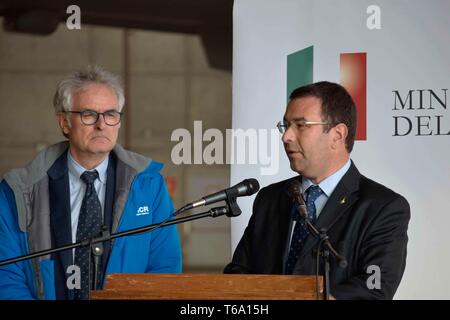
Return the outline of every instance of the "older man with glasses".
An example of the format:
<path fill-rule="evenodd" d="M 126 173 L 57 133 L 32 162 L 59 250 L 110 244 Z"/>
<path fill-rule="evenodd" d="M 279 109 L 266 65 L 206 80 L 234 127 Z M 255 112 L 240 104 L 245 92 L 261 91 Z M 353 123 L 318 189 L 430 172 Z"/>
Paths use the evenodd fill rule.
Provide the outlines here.
<path fill-rule="evenodd" d="M 298 88 L 292 92 L 283 119 L 277 126 L 280 132 L 291 169 L 300 175 L 293 178 L 273 184 L 261 189 L 255 200 L 252 217 L 234 253 L 232 261 L 225 269 L 225 273 L 286 274 L 314 275 L 318 272 L 323 275 L 325 265 L 319 254 L 321 241 L 307 226 L 307 219 L 318 230 L 324 230 L 337 251 L 346 258 L 347 266 L 340 260 L 331 258 L 330 287 L 332 296 L 338 299 L 392 299 L 401 280 L 406 265 L 407 232 L 410 215 L 409 205 L 405 198 L 384 186 L 361 175 L 350 158 L 354 143 L 356 127 L 356 110 L 353 100 L 346 90 L 338 84 L 329 82 L 320 82 Z M 304 213 L 300 214 L 291 187 L 293 183 L 298 185 L 298 198 L 305 198 Z"/>
<path fill-rule="evenodd" d="M 54 105 L 59 125 L 63 134 L 68 140 L 49 147 L 41 152 L 26 168 L 15 169 L 7 173 L 0 185 L 0 261 L 18 256 L 97 237 L 104 231 L 118 232 L 163 221 L 171 217 L 174 210 L 163 176 L 159 172 L 163 164 L 124 149 L 117 142 L 125 100 L 122 85 L 116 76 L 98 67 L 90 67 L 85 71 L 81 71 L 60 82 L 54 97 Z M 105 243 L 98 272 L 102 276 L 95 285 L 90 248 L 82 247 L 0 267 L 0 299 L 89 299 L 90 290 L 103 284 L 105 275 L 112 273 L 181 273 L 181 251 L 177 228 L 172 226 L 141 235 L 121 238 Z"/>

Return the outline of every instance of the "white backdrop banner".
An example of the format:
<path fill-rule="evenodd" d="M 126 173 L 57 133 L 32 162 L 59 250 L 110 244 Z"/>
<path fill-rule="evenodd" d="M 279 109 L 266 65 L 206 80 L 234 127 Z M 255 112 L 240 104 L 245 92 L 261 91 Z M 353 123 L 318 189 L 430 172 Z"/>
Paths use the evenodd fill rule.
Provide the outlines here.
<path fill-rule="evenodd" d="M 376 1 L 348 0 L 337 1 L 315 0 L 234 0 L 233 105 L 233 129 L 253 133 L 256 140 L 233 139 L 231 149 L 250 150 L 259 154 L 258 161 L 241 161 L 231 165 L 231 184 L 250 177 L 258 179 L 262 187 L 295 175 L 291 170 L 281 142 L 272 140 L 274 126 L 283 116 L 288 95 L 292 89 L 303 84 L 325 80 L 341 83 L 348 89 L 356 102 L 358 110 L 357 140 L 351 157 L 362 174 L 389 187 L 407 198 L 411 207 L 407 264 L 404 277 L 395 297 L 401 299 L 450 299 L 447 286 L 450 282 L 450 239 L 448 234 L 450 227 L 450 110 L 449 99 L 450 77 L 450 0 L 380 0 Z M 232 250 L 234 250 L 250 218 L 254 196 L 238 200 L 244 214 L 232 220 Z"/>

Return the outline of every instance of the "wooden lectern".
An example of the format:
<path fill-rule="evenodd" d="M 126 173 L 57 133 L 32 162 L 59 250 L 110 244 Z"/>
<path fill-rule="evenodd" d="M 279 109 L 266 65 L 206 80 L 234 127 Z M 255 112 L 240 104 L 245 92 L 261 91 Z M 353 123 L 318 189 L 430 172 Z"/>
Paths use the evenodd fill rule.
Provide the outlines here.
<path fill-rule="evenodd" d="M 292 275 L 249 275 L 227 274 L 112 274 L 107 276 L 104 290 L 91 291 L 91 299 L 97 300 L 102 299 L 174 300 L 296 300 L 308 300 L 317 299 L 317 289 L 320 293 L 319 299 L 323 299 L 323 277 Z"/>

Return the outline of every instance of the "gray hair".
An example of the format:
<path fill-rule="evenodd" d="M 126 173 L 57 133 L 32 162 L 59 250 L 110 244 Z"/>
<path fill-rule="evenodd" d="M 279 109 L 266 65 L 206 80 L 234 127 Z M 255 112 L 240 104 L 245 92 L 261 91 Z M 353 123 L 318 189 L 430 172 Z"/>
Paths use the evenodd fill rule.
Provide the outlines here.
<path fill-rule="evenodd" d="M 57 90 L 54 96 L 53 102 L 56 113 L 68 111 L 71 111 L 73 106 L 72 96 L 77 91 L 83 89 L 92 84 L 102 84 L 110 88 L 116 96 L 118 100 L 119 111 L 121 111 L 125 103 L 124 90 L 119 77 L 110 72 L 105 70 L 98 66 L 94 65 L 95 66 L 88 66 L 87 70 L 83 71 L 78 71 L 76 72 L 66 79 L 62 80 L 58 85 Z"/>

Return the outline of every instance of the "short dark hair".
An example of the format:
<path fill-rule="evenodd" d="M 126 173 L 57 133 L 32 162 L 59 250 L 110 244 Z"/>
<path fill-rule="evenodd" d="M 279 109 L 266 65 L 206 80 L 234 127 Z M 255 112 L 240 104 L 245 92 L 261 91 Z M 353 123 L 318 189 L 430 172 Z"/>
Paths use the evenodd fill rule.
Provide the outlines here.
<path fill-rule="evenodd" d="M 322 120 L 333 123 L 330 127 L 325 126 L 324 131 L 327 132 L 334 126 L 340 123 L 342 123 L 346 125 L 348 129 L 348 135 L 346 139 L 346 148 L 349 153 L 352 151 L 354 143 L 357 121 L 355 104 L 352 98 L 345 88 L 336 83 L 323 81 L 300 87 L 291 92 L 289 97 L 291 101 L 295 99 L 313 96 L 321 100 L 321 106 Z"/>

